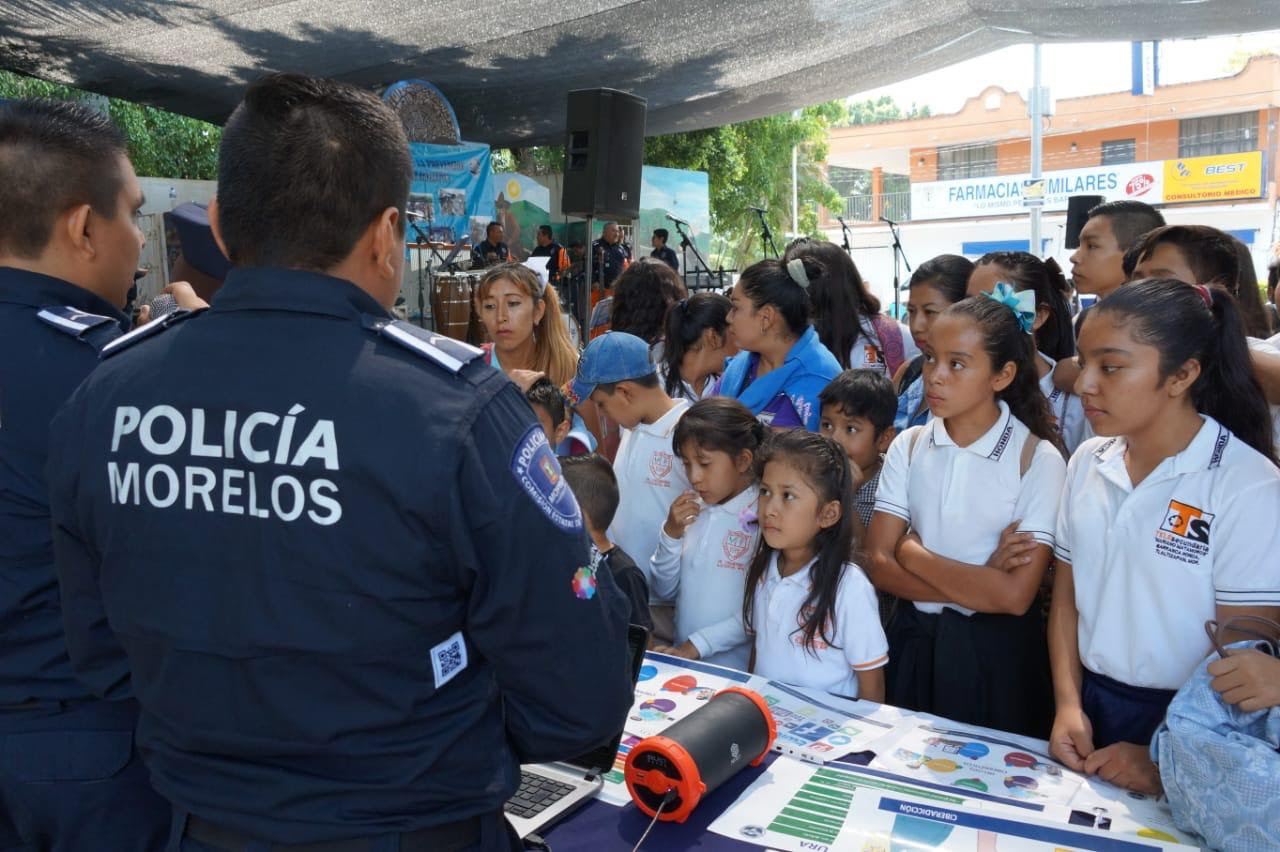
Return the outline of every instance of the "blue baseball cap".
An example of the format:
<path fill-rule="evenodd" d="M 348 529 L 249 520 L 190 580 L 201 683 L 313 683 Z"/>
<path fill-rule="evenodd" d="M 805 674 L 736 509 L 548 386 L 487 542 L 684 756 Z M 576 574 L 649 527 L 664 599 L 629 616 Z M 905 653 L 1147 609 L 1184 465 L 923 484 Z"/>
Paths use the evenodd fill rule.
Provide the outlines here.
<path fill-rule="evenodd" d="M 164 215 L 166 222 L 177 234 L 181 245 L 182 255 L 193 268 L 219 281 L 224 280 L 232 265 L 214 240 L 208 217 L 207 206 L 189 202 L 178 206 Z"/>
<path fill-rule="evenodd" d="M 645 378 L 655 373 L 655 368 L 650 359 L 649 345 L 639 337 L 621 332 L 609 332 L 591 341 L 582 353 L 571 389 L 576 402 L 586 401 L 598 385 Z"/>

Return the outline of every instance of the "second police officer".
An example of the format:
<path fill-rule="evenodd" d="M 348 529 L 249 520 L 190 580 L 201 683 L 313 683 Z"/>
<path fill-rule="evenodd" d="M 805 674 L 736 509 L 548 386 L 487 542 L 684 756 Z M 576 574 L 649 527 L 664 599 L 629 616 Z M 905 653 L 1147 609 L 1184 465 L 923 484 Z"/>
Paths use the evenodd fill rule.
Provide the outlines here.
<path fill-rule="evenodd" d="M 211 225 L 235 267 L 207 311 L 174 314 L 117 340 L 54 424 L 51 482 L 56 554 L 73 662 L 82 678 L 104 694 L 131 682 L 142 709 L 137 735 L 157 790 L 174 804 L 178 849 L 201 850 L 353 842 L 366 849 L 514 849 L 520 846 L 501 810 L 518 783 L 520 762 L 571 758 L 615 736 L 632 699 L 626 647 L 627 604 L 608 578 L 589 569 L 580 510 L 523 395 L 471 347 L 393 321 L 388 311 L 400 287 L 404 253 L 403 216 L 412 173 L 407 141 L 395 115 L 372 94 L 344 84 L 295 75 L 270 75 L 251 86 L 223 132 Z M 103 613 L 128 657 L 99 635 Z"/>

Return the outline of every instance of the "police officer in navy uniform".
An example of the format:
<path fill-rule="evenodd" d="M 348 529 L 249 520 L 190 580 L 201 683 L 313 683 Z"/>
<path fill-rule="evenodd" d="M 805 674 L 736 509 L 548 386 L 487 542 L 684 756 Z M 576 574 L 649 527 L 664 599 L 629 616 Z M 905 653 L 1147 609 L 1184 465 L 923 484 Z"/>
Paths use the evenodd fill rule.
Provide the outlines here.
<path fill-rule="evenodd" d="M 144 240 L 135 220 L 144 198 L 119 132 L 103 114 L 70 102 L 18 101 L 0 108 L 0 848 L 61 850 L 153 850 L 163 848 L 170 825 L 170 806 L 153 791 L 132 743 L 138 711 L 126 683 L 114 685 L 108 700 L 101 700 L 76 678 L 69 660 L 55 571 L 45 464 L 49 457 L 48 432 L 56 411 L 99 363 L 99 350 L 129 327 L 123 311 Z M 109 654 L 120 652 L 96 620 L 91 627 Z"/>
<path fill-rule="evenodd" d="M 270 75 L 251 86 L 224 130 L 211 226 L 234 267 L 207 311 L 174 313 L 115 341 L 54 423 L 51 479 L 57 560 L 73 662 L 85 680 L 106 694 L 131 684 L 142 706 L 138 737 L 156 789 L 174 804 L 173 847 L 187 852 L 236 849 L 497 850 L 521 848 L 502 811 L 525 762 L 572 758 L 618 735 L 633 695 L 626 641 L 627 603 L 609 577 L 590 568 L 581 512 L 535 417 L 519 390 L 474 348 L 393 320 L 389 311 L 401 282 L 411 162 L 397 116 L 370 92 L 300 75 Z M 103 615 L 126 655 L 102 631 Z"/>
<path fill-rule="evenodd" d="M 592 247 L 594 268 L 593 279 L 603 289 L 611 288 L 614 281 L 631 261 L 631 252 L 629 247 L 621 241 L 621 230 L 615 222 L 605 223 L 601 238 L 594 241 Z"/>

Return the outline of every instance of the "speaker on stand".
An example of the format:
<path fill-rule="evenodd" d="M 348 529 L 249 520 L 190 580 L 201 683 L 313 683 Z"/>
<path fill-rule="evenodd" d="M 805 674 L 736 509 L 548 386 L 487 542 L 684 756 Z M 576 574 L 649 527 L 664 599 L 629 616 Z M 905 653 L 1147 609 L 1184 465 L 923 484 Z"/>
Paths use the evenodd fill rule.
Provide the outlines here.
<path fill-rule="evenodd" d="M 594 220 L 598 217 L 632 220 L 638 218 L 647 103 L 645 99 L 613 89 L 598 88 L 572 91 L 568 93 L 564 174 L 562 189 L 561 209 L 565 215 L 585 218 L 587 222 L 585 272 L 584 281 L 577 294 L 577 310 L 584 336 L 588 335 L 594 256 L 591 246 Z"/>

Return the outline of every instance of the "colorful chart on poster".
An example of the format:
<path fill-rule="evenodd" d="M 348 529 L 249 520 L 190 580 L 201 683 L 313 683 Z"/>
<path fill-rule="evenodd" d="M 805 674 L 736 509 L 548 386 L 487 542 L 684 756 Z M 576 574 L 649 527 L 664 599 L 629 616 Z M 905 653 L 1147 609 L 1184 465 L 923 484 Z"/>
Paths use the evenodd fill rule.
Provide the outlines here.
<path fill-rule="evenodd" d="M 702 706 L 718 691 L 729 686 L 745 686 L 753 680 L 748 674 L 707 664 L 683 660 L 649 652 L 641 670 L 635 693 L 635 699 L 625 725 L 627 734 L 642 738 L 659 734 L 673 723 L 687 716 Z"/>
<path fill-rule="evenodd" d="M 767 702 L 774 717 L 778 734 L 774 749 L 783 754 L 812 762 L 825 763 L 855 752 L 863 751 L 873 742 L 883 737 L 892 730 L 893 725 L 837 708 L 831 703 L 819 701 L 774 680 L 760 683 L 758 679 L 751 684 Z"/>
<path fill-rule="evenodd" d="M 1103 848 L 1123 852 L 1178 849 L 1177 844 L 1155 837 L 1120 836 L 1097 828 L 1060 824 L 1035 811 L 1016 812 L 998 804 L 920 784 L 907 777 L 846 766 L 813 767 L 799 761 L 777 759 L 710 828 L 717 834 L 764 847 L 795 852 L 833 852 L 838 849 L 883 852 L 893 849 L 934 849 L 1013 852 Z"/>

